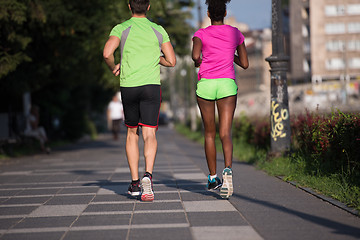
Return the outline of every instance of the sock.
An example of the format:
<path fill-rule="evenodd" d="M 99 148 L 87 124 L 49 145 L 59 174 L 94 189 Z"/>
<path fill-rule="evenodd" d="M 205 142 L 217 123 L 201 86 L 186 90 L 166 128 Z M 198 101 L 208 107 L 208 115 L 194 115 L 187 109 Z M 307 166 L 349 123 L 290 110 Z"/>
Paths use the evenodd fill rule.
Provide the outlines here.
<path fill-rule="evenodd" d="M 140 181 L 140 179 L 136 180 L 132 180 L 132 184 L 134 184 Z"/>
<path fill-rule="evenodd" d="M 217 177 L 217 174 L 213 175 L 210 175 L 210 179 L 211 181 Z"/>

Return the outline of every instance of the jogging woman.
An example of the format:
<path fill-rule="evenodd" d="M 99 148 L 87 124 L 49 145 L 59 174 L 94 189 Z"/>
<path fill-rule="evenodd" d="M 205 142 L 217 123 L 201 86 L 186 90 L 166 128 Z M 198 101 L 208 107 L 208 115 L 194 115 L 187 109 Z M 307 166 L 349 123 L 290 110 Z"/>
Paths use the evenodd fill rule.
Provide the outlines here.
<path fill-rule="evenodd" d="M 237 85 L 235 81 L 235 75 L 234 62 L 245 70 L 249 65 L 243 34 L 237 28 L 224 24 L 224 19 L 226 15 L 226 4 L 231 0 L 205 0 L 208 6 L 208 10 L 207 14 L 211 21 L 211 26 L 203 29 L 199 29 L 194 35 L 193 40 L 192 58 L 196 67 L 200 67 L 196 92 L 198 105 L 200 109 L 205 131 L 205 153 L 209 171 L 207 188 L 210 190 L 220 189 L 220 196 L 224 198 L 228 198 L 233 194 L 232 171 L 233 146 L 232 139 L 232 125 L 237 99 Z M 217 175 L 216 168 L 216 153 L 215 140 L 216 134 L 215 111 L 215 102 L 217 106 L 219 121 L 219 134 L 221 141 L 224 154 L 225 168 L 222 173 L 222 182 Z"/>

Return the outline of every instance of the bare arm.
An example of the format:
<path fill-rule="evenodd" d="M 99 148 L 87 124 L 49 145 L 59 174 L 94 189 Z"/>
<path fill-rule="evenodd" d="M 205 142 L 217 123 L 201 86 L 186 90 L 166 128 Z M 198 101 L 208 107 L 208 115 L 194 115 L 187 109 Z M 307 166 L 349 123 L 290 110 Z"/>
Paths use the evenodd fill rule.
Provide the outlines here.
<path fill-rule="evenodd" d="M 108 40 L 105 45 L 103 52 L 103 56 L 106 63 L 115 76 L 118 76 L 120 73 L 120 64 L 115 65 L 114 54 L 115 50 L 118 48 L 120 43 L 120 39 L 118 37 L 114 36 L 110 36 Z"/>
<path fill-rule="evenodd" d="M 201 39 L 197 37 L 195 37 L 194 36 L 193 41 L 192 58 L 195 64 L 195 67 L 199 67 L 201 65 L 202 61 L 201 55 L 202 43 Z"/>
<path fill-rule="evenodd" d="M 245 43 L 243 43 L 237 47 L 237 54 L 239 55 L 234 55 L 234 62 L 238 65 L 244 69 L 247 69 L 249 66 L 247 51 L 245 45 Z"/>
<path fill-rule="evenodd" d="M 173 48 L 171 44 L 171 42 L 166 42 L 161 45 L 161 50 L 163 53 L 165 55 L 160 57 L 160 62 L 159 62 L 162 66 L 169 67 L 174 67 L 176 64 L 176 57 Z"/>

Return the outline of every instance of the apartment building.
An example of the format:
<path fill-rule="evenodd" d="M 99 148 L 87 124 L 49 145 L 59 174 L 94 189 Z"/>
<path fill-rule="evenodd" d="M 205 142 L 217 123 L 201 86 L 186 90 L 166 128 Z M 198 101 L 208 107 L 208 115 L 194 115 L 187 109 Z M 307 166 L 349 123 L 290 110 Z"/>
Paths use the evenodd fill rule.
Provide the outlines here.
<path fill-rule="evenodd" d="M 336 80 L 348 80 L 360 78 L 360 0 L 290 0 L 289 10 L 290 14 L 290 59 L 289 79 L 294 83 L 302 82 Z"/>

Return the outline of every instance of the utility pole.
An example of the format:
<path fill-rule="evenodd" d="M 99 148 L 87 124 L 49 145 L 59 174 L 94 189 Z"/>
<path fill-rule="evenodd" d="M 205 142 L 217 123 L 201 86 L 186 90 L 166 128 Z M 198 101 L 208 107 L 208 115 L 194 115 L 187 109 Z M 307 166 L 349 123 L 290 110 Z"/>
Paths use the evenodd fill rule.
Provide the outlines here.
<path fill-rule="evenodd" d="M 290 117 L 288 101 L 287 78 L 286 74 L 288 69 L 289 56 L 285 56 L 284 47 L 281 2 L 281 0 L 272 0 L 272 55 L 265 60 L 269 62 L 271 70 L 271 101 L 270 105 L 271 109 L 270 113 L 271 129 L 271 154 L 278 155 L 286 154 L 290 149 L 291 138 Z"/>

